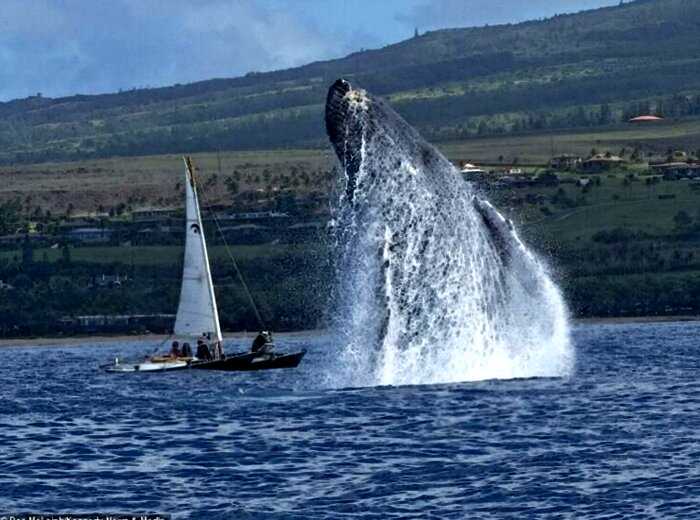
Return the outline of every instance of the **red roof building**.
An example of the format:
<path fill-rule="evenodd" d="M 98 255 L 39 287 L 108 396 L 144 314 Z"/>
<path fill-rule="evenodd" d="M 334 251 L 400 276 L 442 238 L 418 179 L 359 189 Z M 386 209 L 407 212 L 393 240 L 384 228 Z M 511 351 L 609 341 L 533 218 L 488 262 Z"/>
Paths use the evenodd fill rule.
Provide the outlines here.
<path fill-rule="evenodd" d="M 641 116 L 635 117 L 629 120 L 630 123 L 641 123 L 652 122 L 661 121 L 665 118 L 662 117 L 650 115 L 645 115 Z"/>

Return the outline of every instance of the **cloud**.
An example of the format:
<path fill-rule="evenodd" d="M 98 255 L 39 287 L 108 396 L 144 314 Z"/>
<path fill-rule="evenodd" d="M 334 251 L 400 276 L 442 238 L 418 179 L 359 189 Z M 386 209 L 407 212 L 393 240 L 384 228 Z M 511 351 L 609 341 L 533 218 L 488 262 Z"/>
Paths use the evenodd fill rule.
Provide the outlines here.
<path fill-rule="evenodd" d="M 450 27 L 470 27 L 508 23 L 512 23 L 594 8 L 619 4 L 619 0 L 530 0 L 526 1 L 516 0 L 443 0 L 435 1 L 423 0 L 396 15 L 396 20 L 409 26 L 414 26 L 427 30 Z"/>
<path fill-rule="evenodd" d="M 489 24 L 521 20 L 616 3 L 618 0 L 528 0 L 286 0 L 1 0 L 0 21 L 0 101 L 40 93 L 49 96 L 108 92 L 136 87 L 161 86 L 215 78 L 239 76 L 251 71 L 264 71 L 297 66 L 313 61 L 339 57 L 362 48 L 374 48 L 409 37 L 415 25 L 422 30 L 438 28 Z"/>
<path fill-rule="evenodd" d="M 289 14 L 279 6 L 246 0 L 87 0 L 4 0 L 0 16 L 0 100 L 21 97 L 39 92 L 53 96 L 84 92 L 108 92 L 123 88 L 166 85 L 219 77 L 237 76 L 253 70 L 262 71 L 299 65 L 321 58 L 333 56 L 338 46 L 327 38 L 313 21 Z"/>

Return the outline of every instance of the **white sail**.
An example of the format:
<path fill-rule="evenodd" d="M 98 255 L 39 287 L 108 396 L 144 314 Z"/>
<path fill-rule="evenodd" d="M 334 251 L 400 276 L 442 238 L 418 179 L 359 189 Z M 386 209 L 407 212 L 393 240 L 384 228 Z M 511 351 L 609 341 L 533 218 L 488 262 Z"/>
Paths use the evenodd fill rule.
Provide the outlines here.
<path fill-rule="evenodd" d="M 183 272 L 180 300 L 174 327 L 174 333 L 177 337 L 194 339 L 199 338 L 203 335 L 210 335 L 211 340 L 222 341 L 221 333 L 214 289 L 212 281 L 203 227 L 201 217 L 193 168 L 189 158 L 185 156 L 186 174 L 185 190 L 186 196 L 186 237 Z"/>

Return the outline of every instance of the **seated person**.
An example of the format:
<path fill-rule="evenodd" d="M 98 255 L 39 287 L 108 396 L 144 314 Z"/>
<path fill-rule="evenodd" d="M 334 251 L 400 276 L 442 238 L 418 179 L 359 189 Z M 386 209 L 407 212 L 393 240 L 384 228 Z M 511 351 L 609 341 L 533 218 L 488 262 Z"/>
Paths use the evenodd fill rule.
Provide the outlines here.
<path fill-rule="evenodd" d="M 211 353 L 207 345 L 201 339 L 197 341 L 197 346 L 196 357 L 201 360 L 207 360 L 207 361 L 212 359 Z"/>
<path fill-rule="evenodd" d="M 173 341 L 170 352 L 170 356 L 174 358 L 180 357 L 181 353 L 178 341 Z"/>
<path fill-rule="evenodd" d="M 191 347 L 189 343 L 185 342 L 182 346 L 181 352 L 181 356 L 184 357 L 192 357 L 193 353 Z"/>
<path fill-rule="evenodd" d="M 258 353 L 262 354 L 271 352 L 273 347 L 271 336 L 268 331 L 261 331 L 256 337 L 253 342 L 251 349 L 251 353 Z"/>

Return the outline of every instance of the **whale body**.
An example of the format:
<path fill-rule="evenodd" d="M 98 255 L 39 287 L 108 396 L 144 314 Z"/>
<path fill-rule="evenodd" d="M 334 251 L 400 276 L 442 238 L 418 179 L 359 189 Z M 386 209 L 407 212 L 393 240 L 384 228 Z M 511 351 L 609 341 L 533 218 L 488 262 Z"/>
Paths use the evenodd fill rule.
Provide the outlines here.
<path fill-rule="evenodd" d="M 337 271 L 337 298 L 334 304 L 340 331 L 347 344 L 343 366 L 355 375 L 348 384 L 385 384 L 460 381 L 497 377 L 529 377 L 567 373 L 572 363 L 566 307 L 544 264 L 521 241 L 513 224 L 461 177 L 455 166 L 382 100 L 340 78 L 328 90 L 325 114 L 326 132 L 340 164 L 337 195 L 332 201 Z"/>
<path fill-rule="evenodd" d="M 502 261 L 506 265 L 526 291 L 532 293 L 542 290 L 542 283 L 545 279 L 537 275 L 539 270 L 538 260 L 527 248 L 520 238 L 512 221 L 504 216 L 487 200 L 475 196 L 472 200 L 475 208 L 482 218 L 487 229 L 491 240 L 498 252 Z"/>

